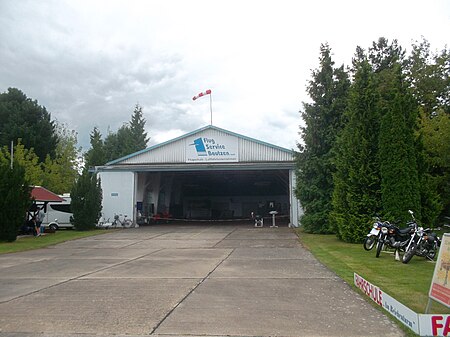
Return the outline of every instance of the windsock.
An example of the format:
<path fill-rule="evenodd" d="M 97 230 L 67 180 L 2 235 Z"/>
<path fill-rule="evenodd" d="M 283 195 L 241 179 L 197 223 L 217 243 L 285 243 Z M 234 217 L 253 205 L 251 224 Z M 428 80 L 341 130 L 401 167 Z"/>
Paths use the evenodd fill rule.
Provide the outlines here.
<path fill-rule="evenodd" d="M 195 100 L 201 97 L 206 95 L 210 95 L 211 94 L 211 90 L 209 89 L 204 92 L 202 92 L 192 98 L 194 100 Z"/>

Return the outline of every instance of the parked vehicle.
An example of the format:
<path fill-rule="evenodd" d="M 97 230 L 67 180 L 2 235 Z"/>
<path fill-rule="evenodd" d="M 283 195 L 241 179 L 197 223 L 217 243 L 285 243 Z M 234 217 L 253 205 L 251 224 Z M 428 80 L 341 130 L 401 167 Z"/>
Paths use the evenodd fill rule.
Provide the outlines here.
<path fill-rule="evenodd" d="M 52 202 L 48 203 L 43 224 L 47 227 L 53 230 L 57 230 L 61 228 L 73 228 L 71 221 L 72 213 L 70 205 L 71 203 L 71 199 L 69 194 L 65 194 L 60 196 L 66 200 L 63 202 Z"/>
<path fill-rule="evenodd" d="M 408 227 L 404 228 L 400 228 L 395 225 L 385 221 L 381 227 L 381 233 L 378 239 L 376 253 L 376 257 L 378 258 L 382 250 L 385 246 L 398 250 L 403 251 L 408 243 L 411 234 L 414 230 L 413 225 L 409 222 Z"/>
<path fill-rule="evenodd" d="M 408 245 L 406 246 L 404 256 L 403 254 L 402 262 L 406 264 L 411 260 L 414 255 L 424 257 L 432 261 L 435 257 L 439 249 L 441 242 L 440 238 L 429 228 L 424 229 L 424 228 L 417 225 L 413 212 L 410 209 L 409 211 L 413 219 L 414 228 L 414 232 L 412 232 L 408 241 Z"/>
<path fill-rule="evenodd" d="M 365 239 L 364 238 L 363 246 L 365 250 L 370 251 L 376 244 L 381 234 L 381 229 L 383 225 L 383 223 L 378 216 L 374 218 L 375 221 L 371 230 L 367 235 Z"/>

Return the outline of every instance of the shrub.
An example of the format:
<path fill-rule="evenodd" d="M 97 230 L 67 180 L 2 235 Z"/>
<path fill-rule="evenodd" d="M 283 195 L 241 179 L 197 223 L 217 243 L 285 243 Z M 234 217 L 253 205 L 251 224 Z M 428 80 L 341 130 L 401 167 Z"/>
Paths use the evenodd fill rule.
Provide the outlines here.
<path fill-rule="evenodd" d="M 15 161 L 12 169 L 10 163 L 0 160 L 0 195 L 2 196 L 0 199 L 0 241 L 5 241 L 12 242 L 16 240 L 19 227 L 24 224 L 26 212 L 30 204 L 30 189 L 25 178 L 25 169 L 16 162 Z"/>
<path fill-rule="evenodd" d="M 101 215 L 102 203 L 102 192 L 100 184 L 100 179 L 97 178 L 96 174 L 89 173 L 88 170 L 84 170 L 82 174 L 78 179 L 71 192 L 71 207 L 73 214 L 72 223 L 77 230 L 89 230 L 94 229 Z"/>

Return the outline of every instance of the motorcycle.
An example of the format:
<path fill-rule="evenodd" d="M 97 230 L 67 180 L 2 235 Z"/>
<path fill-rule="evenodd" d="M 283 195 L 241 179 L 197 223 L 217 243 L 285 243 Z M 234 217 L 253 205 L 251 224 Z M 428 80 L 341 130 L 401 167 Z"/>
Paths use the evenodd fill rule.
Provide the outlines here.
<path fill-rule="evenodd" d="M 408 223 L 408 227 L 402 229 L 393 224 L 386 221 L 383 224 L 381 228 L 381 233 L 378 239 L 377 245 L 376 256 L 378 258 L 383 248 L 387 246 L 396 250 L 404 250 L 407 245 L 411 235 L 414 231 L 412 223 Z"/>
<path fill-rule="evenodd" d="M 409 212 L 413 219 L 414 227 L 414 231 L 411 235 L 406 248 L 404 254 L 402 258 L 402 262 L 406 264 L 411 260 L 414 255 L 421 256 L 433 261 L 439 249 L 441 243 L 441 239 L 429 228 L 424 229 L 424 228 L 417 225 L 413 212 L 410 209 Z"/>
<path fill-rule="evenodd" d="M 383 223 L 378 216 L 374 218 L 375 222 L 374 222 L 371 230 L 367 235 L 365 239 L 364 238 L 363 246 L 366 251 L 370 251 L 375 245 L 378 241 L 379 238 L 381 234 L 381 229 L 383 225 Z"/>

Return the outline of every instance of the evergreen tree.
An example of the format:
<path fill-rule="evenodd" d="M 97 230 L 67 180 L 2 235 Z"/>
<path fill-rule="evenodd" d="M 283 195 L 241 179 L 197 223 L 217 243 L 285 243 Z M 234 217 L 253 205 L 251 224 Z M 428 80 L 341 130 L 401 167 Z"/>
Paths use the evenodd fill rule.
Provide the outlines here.
<path fill-rule="evenodd" d="M 446 222 L 445 216 L 450 216 L 450 114 L 444 113 L 442 110 L 430 116 L 423 112 L 421 113 L 420 124 L 420 133 L 423 144 L 422 161 L 425 167 L 421 176 L 422 208 L 422 218 L 423 222 L 431 226 L 438 222 Z"/>
<path fill-rule="evenodd" d="M 413 94 L 419 105 L 420 116 L 420 127 L 418 131 L 419 173 L 421 188 L 422 210 L 422 220 L 429 225 L 436 224 L 439 216 L 443 222 L 445 215 L 450 215 L 450 162 L 449 157 L 450 131 L 449 127 L 450 115 L 450 51 L 446 49 L 435 53 L 431 52 L 429 42 L 424 39 L 419 43 L 413 44 L 413 50 L 407 61 L 407 77 Z"/>
<path fill-rule="evenodd" d="M 142 113 L 142 108 L 137 103 L 133 114 L 129 123 L 125 123 L 120 127 L 116 133 L 109 133 L 104 142 L 104 150 L 106 162 L 112 161 L 144 149 L 146 148 L 148 140 L 145 130 L 145 120 Z"/>
<path fill-rule="evenodd" d="M 138 104 L 136 104 L 134 112 L 131 118 L 130 125 L 131 138 L 133 139 L 134 152 L 145 149 L 149 140 L 145 131 L 145 126 L 146 122 L 143 116 L 142 107 Z"/>
<path fill-rule="evenodd" d="M 6 241 L 11 242 L 16 240 L 18 231 L 21 225 L 23 225 L 26 212 L 31 203 L 30 200 L 30 190 L 29 185 L 25 178 L 25 170 L 19 163 L 15 161 L 12 169 L 9 161 L 3 155 L 0 159 L 0 195 L 2 196 L 0 199 L 0 241 Z"/>
<path fill-rule="evenodd" d="M 104 145 L 105 163 L 107 163 L 113 160 L 120 158 L 119 142 L 118 140 L 117 133 L 109 132 L 104 141 Z"/>
<path fill-rule="evenodd" d="M 379 154 L 381 181 L 381 193 L 384 213 L 387 218 L 409 220 L 408 210 L 412 209 L 420 220 L 421 214 L 420 189 L 414 132 L 418 115 L 417 106 L 412 96 L 406 89 L 401 67 L 399 63 L 383 73 L 382 94 L 381 110 L 382 114 L 379 139 Z"/>
<path fill-rule="evenodd" d="M 71 207 L 73 214 L 72 223 L 77 230 L 89 230 L 94 228 L 101 216 L 102 202 L 102 193 L 100 181 L 95 174 L 90 174 L 86 168 L 73 187 L 71 193 Z"/>
<path fill-rule="evenodd" d="M 56 153 L 57 139 L 54 122 L 51 120 L 51 116 L 44 107 L 39 106 L 37 101 L 33 101 L 17 88 L 9 88 L 7 92 L 0 94 L 0 129 L 0 145 L 9 145 L 11 141 L 17 142 L 18 138 L 22 140 L 22 144 L 28 149 L 33 148 L 40 162 L 44 162 L 47 155 L 54 159 Z"/>
<path fill-rule="evenodd" d="M 349 93 L 348 106 L 344 115 L 346 123 L 335 145 L 336 162 L 336 172 L 334 176 L 334 188 L 332 201 L 333 205 L 332 219 L 337 229 L 339 237 L 348 242 L 359 242 L 367 233 L 367 225 L 372 217 L 381 210 L 380 189 L 380 180 L 377 156 L 378 151 L 379 117 L 377 107 L 378 96 L 373 78 L 374 74 L 372 69 L 363 50 L 358 47 L 353 63 L 354 80 Z"/>
<path fill-rule="evenodd" d="M 372 47 L 369 50 L 369 59 L 374 72 L 378 73 L 382 73 L 383 71 L 392 69 L 396 65 L 404 63 L 405 52 L 395 39 L 390 43 L 387 38 L 381 37 L 376 41 L 372 43 Z"/>
<path fill-rule="evenodd" d="M 115 159 L 120 158 L 133 153 L 136 152 L 136 148 L 132 136 L 131 130 L 128 124 L 123 124 L 118 130 L 116 135 L 117 137 L 117 142 L 116 157 L 112 159 Z"/>
<path fill-rule="evenodd" d="M 408 209 L 415 211 L 416 216 L 420 219 L 421 214 L 419 173 L 418 169 L 417 152 L 419 145 L 414 135 L 418 114 L 417 105 L 408 88 L 408 84 L 405 79 L 405 53 L 395 39 L 390 43 L 386 38 L 380 38 L 369 50 L 369 59 L 375 72 L 375 79 L 379 96 L 377 108 L 380 116 L 380 133 L 378 139 L 379 150 L 378 155 L 381 183 L 381 197 L 384 216 L 392 220 L 401 219 L 405 220 L 409 219 Z"/>
<path fill-rule="evenodd" d="M 331 202 L 331 197 L 333 189 L 333 181 L 332 176 L 334 169 L 332 148 L 342 124 L 342 113 L 345 108 L 349 83 L 348 76 L 342 67 L 335 69 L 331 56 L 331 48 L 326 44 L 321 46 L 320 57 L 320 67 L 311 74 L 313 79 L 309 82 L 308 91 L 313 103 L 304 103 L 304 109 L 302 116 L 305 126 L 300 128 L 304 145 L 299 144 L 299 152 L 296 159 L 297 169 L 297 183 L 296 194 L 301 201 L 305 213 L 300 220 L 306 231 L 318 233 L 328 233 L 334 231 L 328 219 L 332 207 Z"/>
<path fill-rule="evenodd" d="M 109 162 L 125 156 L 130 154 L 136 152 L 131 135 L 131 130 L 127 124 L 123 124 L 117 131 L 116 133 L 109 133 L 104 142 L 104 150 L 106 162 Z"/>
<path fill-rule="evenodd" d="M 85 159 L 86 167 L 88 168 L 96 166 L 104 165 L 106 162 L 106 158 L 104 144 L 101 133 L 96 126 L 90 134 L 90 140 L 91 148 L 87 151 L 85 155 Z"/>

